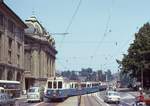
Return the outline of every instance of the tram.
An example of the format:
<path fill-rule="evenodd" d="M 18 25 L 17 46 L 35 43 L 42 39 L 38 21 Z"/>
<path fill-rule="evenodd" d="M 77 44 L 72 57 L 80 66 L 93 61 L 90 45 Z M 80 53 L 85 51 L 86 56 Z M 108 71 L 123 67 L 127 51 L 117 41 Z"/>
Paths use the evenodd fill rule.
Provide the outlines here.
<path fill-rule="evenodd" d="M 101 90 L 105 90 L 106 88 L 106 86 L 105 85 L 101 85 L 101 83 L 99 82 L 84 82 L 70 81 L 66 79 L 63 77 L 53 77 L 48 79 L 45 87 L 44 96 L 44 101 L 47 102 L 51 101 L 52 100 L 64 100 L 69 97 L 74 96 L 87 94 L 97 92 Z"/>

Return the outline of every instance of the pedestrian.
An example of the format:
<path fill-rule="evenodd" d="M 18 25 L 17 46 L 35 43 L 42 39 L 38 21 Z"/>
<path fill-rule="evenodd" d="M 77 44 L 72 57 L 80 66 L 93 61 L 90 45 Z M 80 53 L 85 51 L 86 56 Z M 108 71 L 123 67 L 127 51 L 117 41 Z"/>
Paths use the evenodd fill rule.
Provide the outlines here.
<path fill-rule="evenodd" d="M 142 103 L 143 105 L 144 101 L 144 97 L 143 93 L 142 88 L 139 88 L 140 95 L 138 97 L 137 95 L 136 101 L 136 105 L 139 106 L 137 105 Z"/>

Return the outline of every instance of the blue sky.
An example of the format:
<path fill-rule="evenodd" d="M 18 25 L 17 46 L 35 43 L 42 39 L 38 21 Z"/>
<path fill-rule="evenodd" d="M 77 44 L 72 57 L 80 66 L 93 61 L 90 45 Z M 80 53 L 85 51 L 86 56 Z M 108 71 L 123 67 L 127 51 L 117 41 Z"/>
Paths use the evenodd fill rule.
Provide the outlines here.
<path fill-rule="evenodd" d="M 56 48 L 58 52 L 57 56 L 56 65 L 56 70 L 81 70 L 81 68 L 86 68 L 90 67 L 96 70 L 101 69 L 105 71 L 108 69 L 112 70 L 112 72 L 116 72 L 118 69 L 118 64 L 116 63 L 116 59 L 122 59 L 122 54 L 127 53 L 127 49 L 134 39 L 134 33 L 138 32 L 138 30 L 144 23 L 149 22 L 150 16 L 149 9 L 150 11 L 150 0 L 82 0 L 81 4 L 77 13 L 74 18 L 72 23 L 68 30 L 69 34 L 64 37 L 63 35 L 52 35 L 55 39 L 56 43 Z M 23 21 L 27 19 L 34 13 L 37 18 L 42 24 L 48 32 L 53 33 L 63 33 L 65 32 L 70 21 L 75 11 L 80 0 L 5 0 L 6 4 L 19 16 L 20 16 Z"/>

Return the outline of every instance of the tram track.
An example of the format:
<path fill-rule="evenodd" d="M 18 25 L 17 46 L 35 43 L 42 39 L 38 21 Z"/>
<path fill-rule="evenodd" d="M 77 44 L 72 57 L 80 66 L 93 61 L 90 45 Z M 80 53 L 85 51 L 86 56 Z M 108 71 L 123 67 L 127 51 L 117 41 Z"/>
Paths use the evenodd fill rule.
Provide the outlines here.
<path fill-rule="evenodd" d="M 32 106 L 57 106 L 59 103 L 52 102 L 48 103 L 42 102 L 40 103 Z"/>
<path fill-rule="evenodd" d="M 84 98 L 84 105 L 87 106 L 103 106 L 103 105 L 96 97 L 91 94 L 88 94 L 83 96 Z"/>
<path fill-rule="evenodd" d="M 84 97 L 84 101 L 86 101 L 85 104 L 85 106 L 92 106 L 93 105 L 91 100 L 88 94 Z"/>

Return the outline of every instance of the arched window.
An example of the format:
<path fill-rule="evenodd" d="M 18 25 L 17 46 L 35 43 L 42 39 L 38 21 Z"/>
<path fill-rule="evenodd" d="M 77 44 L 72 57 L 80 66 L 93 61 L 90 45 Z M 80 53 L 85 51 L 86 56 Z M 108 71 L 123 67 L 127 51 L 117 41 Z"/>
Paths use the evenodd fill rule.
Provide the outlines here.
<path fill-rule="evenodd" d="M 13 80 L 13 75 L 12 71 L 8 71 L 7 76 L 7 80 Z"/>
<path fill-rule="evenodd" d="M 17 79 L 16 77 L 17 81 L 21 81 L 21 73 L 19 71 L 17 74 Z"/>

